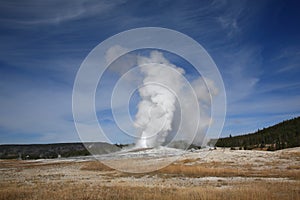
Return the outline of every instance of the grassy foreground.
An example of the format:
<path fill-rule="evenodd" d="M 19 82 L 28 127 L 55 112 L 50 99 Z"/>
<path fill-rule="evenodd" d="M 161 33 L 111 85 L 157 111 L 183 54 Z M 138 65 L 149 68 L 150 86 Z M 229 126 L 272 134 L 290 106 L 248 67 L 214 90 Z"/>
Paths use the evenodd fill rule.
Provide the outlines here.
<path fill-rule="evenodd" d="M 164 199 L 168 200 L 177 199 L 214 199 L 219 200 L 230 199 L 235 200 L 242 199 L 246 200 L 275 199 L 284 199 L 288 200 L 293 199 L 300 199 L 300 195 L 299 191 L 300 185 L 299 183 L 274 183 L 263 182 L 259 183 L 251 183 L 240 185 L 236 185 L 232 188 L 218 188 L 210 186 L 202 187 L 180 188 L 173 188 L 175 189 L 154 187 L 153 188 L 145 187 L 115 186 L 111 187 L 91 186 L 89 184 L 75 183 L 69 183 L 45 184 L 39 183 L 31 186 L 17 185 L 1 185 L 0 198 L 4 200 L 11 199 L 41 199 L 45 200 L 49 199 L 60 199 L 64 200 L 71 199 L 94 200 L 99 199 L 148 199 Z"/>
<path fill-rule="evenodd" d="M 240 152 L 234 151 L 226 151 L 223 153 L 220 151 L 213 152 L 210 156 L 204 159 L 200 159 L 197 154 L 193 153 L 180 160 L 166 167 L 150 173 L 134 174 L 116 171 L 97 161 L 82 161 L 78 162 L 52 161 L 32 161 L 0 160 L 0 200 L 14 199 L 59 200 L 77 199 L 86 200 L 91 200 L 102 199 L 108 200 L 119 199 L 123 200 L 140 199 L 163 199 L 167 200 L 176 199 L 186 199 L 190 200 L 197 199 L 247 200 L 276 199 L 281 200 L 300 199 L 300 152 L 297 150 L 292 152 L 286 151 L 277 153 L 244 151 Z M 215 159 L 220 161 L 212 161 Z M 129 163 L 134 162 L 128 160 Z"/>

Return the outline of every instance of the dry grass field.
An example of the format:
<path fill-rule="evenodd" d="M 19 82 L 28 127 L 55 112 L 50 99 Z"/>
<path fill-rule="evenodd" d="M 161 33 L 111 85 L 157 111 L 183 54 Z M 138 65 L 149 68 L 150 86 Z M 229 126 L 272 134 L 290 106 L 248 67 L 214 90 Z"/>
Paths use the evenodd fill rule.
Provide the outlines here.
<path fill-rule="evenodd" d="M 42 160 L 32 161 L 0 160 L 0 199 L 83 199 L 87 200 L 94 199 L 209 199 L 284 199 L 300 199 L 300 147 L 273 152 L 255 151 L 233 151 L 220 149 L 211 152 L 206 157 L 201 157 L 201 152 L 188 152 L 180 159 L 170 165 L 156 171 L 148 173 L 129 173 L 117 171 L 97 161 L 71 160 Z M 122 161 L 132 163 L 133 157 Z"/>

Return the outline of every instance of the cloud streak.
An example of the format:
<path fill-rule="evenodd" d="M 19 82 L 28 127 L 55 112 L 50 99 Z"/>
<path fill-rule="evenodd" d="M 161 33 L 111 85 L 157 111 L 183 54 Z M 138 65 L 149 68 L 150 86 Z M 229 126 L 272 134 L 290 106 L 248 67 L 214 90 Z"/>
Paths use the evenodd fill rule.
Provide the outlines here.
<path fill-rule="evenodd" d="M 13 141 L 16 135 L 27 135 L 33 138 L 17 140 L 21 142 L 32 142 L 45 140 L 50 142 L 79 140 L 72 123 L 71 99 L 72 85 L 78 68 L 90 50 L 100 42 L 116 33 L 132 28 L 147 26 L 159 26 L 177 30 L 189 35 L 205 47 L 216 63 L 224 79 L 228 100 L 228 115 L 225 126 L 225 133 L 239 133 L 242 126 L 248 126 L 250 130 L 300 114 L 299 107 L 299 34 L 299 14 L 292 2 L 262 1 L 258 2 L 248 1 L 239 1 L 233 3 L 229 1 L 189 1 L 188 3 L 179 1 L 164 1 L 147 3 L 143 1 L 41 1 L 30 0 L 25 2 L 5 0 L 1 2 L 0 15 L 0 73 L 0 128 L 1 142 Z M 119 75 L 124 74 L 131 66 L 136 64 L 137 60 L 134 56 L 128 55 L 113 64 L 109 73 L 110 78 L 104 81 L 97 98 L 104 98 L 106 103 L 96 105 L 98 113 L 109 108 L 108 98 L 111 87 Z M 113 125 L 107 123 L 108 129 L 117 131 Z M 260 125 L 251 116 L 258 117 Z M 115 135 L 115 139 L 123 140 Z M 117 68 L 122 64 L 123 68 Z M 236 123 L 247 121 L 247 123 Z"/>
<path fill-rule="evenodd" d="M 57 24 L 72 20 L 81 19 L 86 17 L 90 17 L 94 15 L 108 12 L 112 9 L 117 5 L 122 3 L 124 1 L 86 1 L 88 0 L 81 1 L 77 0 L 73 1 L 60 1 L 56 0 L 52 1 L 45 1 L 41 2 L 33 0 L 30 0 L 25 2 L 13 1 L 2 1 L 1 6 L 1 13 L 5 16 L 1 18 L 2 23 L 15 23 L 21 25 L 38 25 Z"/>

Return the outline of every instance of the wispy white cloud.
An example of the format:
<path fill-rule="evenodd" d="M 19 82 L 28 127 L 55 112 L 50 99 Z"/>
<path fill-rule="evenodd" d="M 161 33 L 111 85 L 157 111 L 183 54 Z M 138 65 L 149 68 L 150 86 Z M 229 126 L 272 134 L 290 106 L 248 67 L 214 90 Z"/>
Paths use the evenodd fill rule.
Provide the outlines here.
<path fill-rule="evenodd" d="M 276 73 L 285 73 L 292 72 L 299 69 L 300 67 L 300 51 L 299 47 L 291 46 L 281 50 L 281 52 L 273 59 L 276 61 L 280 63 L 277 67 Z"/>
<path fill-rule="evenodd" d="M 0 13 L 0 27 L 1 31 L 0 44 L 0 63 L 3 68 L 0 84 L 0 120 L 0 127 L 5 128 L 7 134 L 14 133 L 37 132 L 42 137 L 54 140 L 54 138 L 75 138 L 71 114 L 71 98 L 72 86 L 76 73 L 82 61 L 92 48 L 111 35 L 127 29 L 145 26 L 160 26 L 177 30 L 189 35 L 205 47 L 216 62 L 224 78 L 228 101 L 228 111 L 227 126 L 237 130 L 240 126 L 257 127 L 270 122 L 262 117 L 257 117 L 262 124 L 257 124 L 254 117 L 245 117 L 246 114 L 260 116 L 265 113 L 269 114 L 268 118 L 275 116 L 287 117 L 298 112 L 299 90 L 299 81 L 296 76 L 299 72 L 299 50 L 297 41 L 293 41 L 294 45 L 289 46 L 282 43 L 278 47 L 281 51 L 269 53 L 274 60 L 266 57 L 264 41 L 255 39 L 255 35 L 260 22 L 266 16 L 269 5 L 273 5 L 273 1 L 262 1 L 258 2 L 248 1 L 197 1 L 193 2 L 167 1 L 152 2 L 146 5 L 144 1 L 86 1 L 56 1 L 11 1 L 6 0 L 1 2 Z M 108 109 L 110 105 L 108 89 L 113 80 L 102 81 L 103 91 L 95 98 L 105 100 L 96 105 L 97 111 Z M 126 56 L 123 68 L 118 68 L 120 60 L 112 65 L 110 73 L 115 72 L 122 74 L 136 61 Z M 235 125 L 235 120 L 242 122 L 242 125 Z"/>
<path fill-rule="evenodd" d="M 218 64 L 220 68 L 221 72 L 224 76 L 227 95 L 229 103 L 235 103 L 248 97 L 252 95 L 256 92 L 256 87 L 259 82 L 261 74 L 262 74 L 261 69 L 261 62 L 262 60 L 260 47 L 254 46 L 246 46 L 240 49 L 230 50 L 226 52 L 221 52 L 219 56 L 224 56 L 222 59 L 222 63 Z"/>
<path fill-rule="evenodd" d="M 40 1 L 30 0 L 21 2 L 19 1 L 2 1 L 1 6 L 1 12 L 7 13 L 6 17 L 1 18 L 2 23 L 15 23 L 25 25 L 53 24 L 56 24 L 71 20 L 74 20 L 87 17 L 92 16 L 96 14 L 101 14 L 110 11 L 115 6 L 124 2 L 125 1 L 90 1 L 86 0 L 62 1 L 57 0 L 51 1 Z"/>

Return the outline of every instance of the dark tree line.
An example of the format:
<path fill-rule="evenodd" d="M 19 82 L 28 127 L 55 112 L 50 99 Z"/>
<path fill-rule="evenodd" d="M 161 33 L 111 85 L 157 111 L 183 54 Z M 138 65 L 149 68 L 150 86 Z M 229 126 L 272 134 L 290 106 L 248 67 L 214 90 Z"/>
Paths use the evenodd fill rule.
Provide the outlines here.
<path fill-rule="evenodd" d="M 121 149 L 119 146 L 111 144 L 100 142 L 91 142 L 89 143 L 85 143 L 85 145 L 82 143 L 67 143 L 45 144 L 39 144 L 17 145 L 0 145 L 0 159 L 42 159 L 46 159 L 62 157 L 69 157 L 84 156 L 91 155 L 91 151 L 95 154 L 102 154 L 109 153 L 117 151 Z"/>
<path fill-rule="evenodd" d="M 299 117 L 284 121 L 276 125 L 266 128 L 264 128 L 253 133 L 237 136 L 230 136 L 226 138 L 221 138 L 217 140 L 215 146 L 220 147 L 237 147 L 241 149 L 265 148 L 268 150 L 277 150 L 287 148 L 296 147 L 300 146 L 300 117 Z M 213 139 L 211 142 L 213 143 Z"/>

